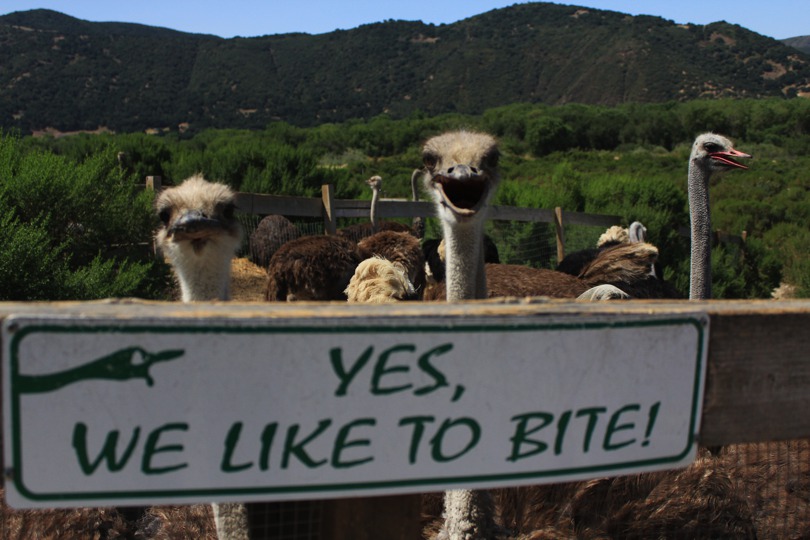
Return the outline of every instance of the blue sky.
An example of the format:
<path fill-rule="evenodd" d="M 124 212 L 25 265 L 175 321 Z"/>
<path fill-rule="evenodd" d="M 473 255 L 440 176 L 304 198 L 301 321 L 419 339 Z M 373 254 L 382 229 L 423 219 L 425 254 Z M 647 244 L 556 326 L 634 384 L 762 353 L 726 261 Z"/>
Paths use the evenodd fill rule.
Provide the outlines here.
<path fill-rule="evenodd" d="M 0 0 L 0 14 L 37 8 L 48 8 L 86 20 L 99 21 L 133 22 L 191 32 L 212 34 L 224 37 L 242 36 L 246 37 L 293 32 L 322 33 L 390 19 L 417 20 L 435 24 L 449 23 L 491 10 L 523 2 L 494 0 L 184 0 Z M 655 15 L 681 23 L 705 24 L 721 20 L 740 25 L 764 35 L 779 39 L 810 34 L 810 4 L 805 0 L 713 0 L 614 0 L 558 2 L 635 14 Z"/>

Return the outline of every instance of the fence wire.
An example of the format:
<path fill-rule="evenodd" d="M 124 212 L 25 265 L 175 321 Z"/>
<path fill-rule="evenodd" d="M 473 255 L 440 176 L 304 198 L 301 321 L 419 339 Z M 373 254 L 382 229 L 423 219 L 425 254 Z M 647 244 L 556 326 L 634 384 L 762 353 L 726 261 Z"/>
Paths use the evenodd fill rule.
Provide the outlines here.
<path fill-rule="evenodd" d="M 715 538 L 751 538 L 770 540 L 810 538 L 810 439 L 777 442 L 730 445 L 711 454 L 706 450 L 688 469 L 548 486 L 495 490 L 497 516 L 508 538 L 581 538 L 585 539 L 668 538 L 674 539 Z M 186 539 L 215 540 L 216 536 L 210 505 L 86 508 L 63 510 L 12 510 L 3 503 L 0 512 L 0 540 L 52 539 Z M 249 504 L 252 538 L 272 540 L 327 540 L 336 536 L 332 523 L 323 518 L 329 501 L 314 500 Z M 426 497 L 424 524 L 440 515 L 440 497 Z M 343 532 L 341 538 L 352 537 Z"/>

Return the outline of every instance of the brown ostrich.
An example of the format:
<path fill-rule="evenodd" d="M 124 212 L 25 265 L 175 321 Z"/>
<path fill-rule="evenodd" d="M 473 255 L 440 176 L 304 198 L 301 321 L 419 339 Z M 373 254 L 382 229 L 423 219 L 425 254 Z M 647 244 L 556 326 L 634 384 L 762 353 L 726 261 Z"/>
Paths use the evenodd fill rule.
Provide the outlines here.
<path fill-rule="evenodd" d="M 334 235 L 322 235 L 302 237 L 284 244 L 272 257 L 268 264 L 268 280 L 265 298 L 269 301 L 317 301 L 346 300 L 345 290 L 358 265 L 365 257 L 355 243 L 343 237 Z"/>
<path fill-rule="evenodd" d="M 266 268 L 272 255 L 286 242 L 299 238 L 301 234 L 297 227 L 286 217 L 279 215 L 267 215 L 259 222 L 257 227 L 250 237 L 249 245 L 252 261 L 257 265 L 263 268 Z"/>
<path fill-rule="evenodd" d="M 655 292 L 660 286 L 651 269 L 658 258 L 658 249 L 649 244 L 640 243 L 636 244 L 623 244 L 607 249 L 582 270 L 581 276 L 573 276 L 569 274 L 552 270 L 532 268 L 520 265 L 498 264 L 485 264 L 488 298 L 511 296 L 523 297 L 528 296 L 545 296 L 553 298 L 578 298 L 602 286 L 617 288 L 627 296 L 639 298 L 658 297 Z M 424 298 L 429 301 L 437 301 L 444 300 L 446 296 L 446 286 L 444 282 L 439 282 L 427 289 Z"/>
<path fill-rule="evenodd" d="M 408 232 L 387 231 L 381 231 L 358 242 L 358 248 L 367 256 L 377 256 L 401 265 L 409 280 L 420 294 L 424 290 L 425 282 L 425 258 L 419 240 Z"/>
<path fill-rule="evenodd" d="M 586 264 L 590 262 L 604 249 L 630 241 L 629 228 L 624 228 L 618 225 L 610 227 L 599 237 L 595 248 L 589 248 L 572 252 L 566 255 L 556 266 L 555 270 L 573 275 L 578 276 Z M 644 226 L 639 222 L 634 222 L 636 234 L 638 235 L 640 230 Z M 644 241 L 642 238 L 635 241 Z"/>

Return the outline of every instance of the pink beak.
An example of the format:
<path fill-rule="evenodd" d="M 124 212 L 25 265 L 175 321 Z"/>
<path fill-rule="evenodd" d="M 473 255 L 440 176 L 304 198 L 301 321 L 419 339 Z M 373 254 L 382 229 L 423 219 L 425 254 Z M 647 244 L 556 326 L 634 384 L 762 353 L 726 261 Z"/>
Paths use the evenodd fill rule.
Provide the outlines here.
<path fill-rule="evenodd" d="M 709 154 L 710 157 L 715 160 L 726 166 L 731 167 L 744 169 L 748 169 L 748 167 L 734 160 L 734 158 L 751 158 L 752 156 L 748 154 L 740 152 L 732 148 L 727 151 L 715 152 Z"/>

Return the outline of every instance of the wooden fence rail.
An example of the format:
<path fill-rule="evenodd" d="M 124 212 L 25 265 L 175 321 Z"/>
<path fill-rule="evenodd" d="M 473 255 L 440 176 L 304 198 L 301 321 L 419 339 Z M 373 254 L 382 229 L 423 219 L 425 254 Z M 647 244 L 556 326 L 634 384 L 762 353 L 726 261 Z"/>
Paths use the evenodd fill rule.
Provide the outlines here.
<path fill-rule="evenodd" d="M 327 234 L 334 234 L 337 229 L 337 220 L 349 218 L 369 218 L 371 200 L 338 199 L 334 197 L 334 185 L 323 185 L 321 198 L 273 195 L 239 192 L 236 195 L 237 206 L 241 212 L 253 215 L 264 215 L 277 214 L 286 216 L 320 218 L 324 219 L 324 229 Z M 530 222 L 551 223 L 555 225 L 558 263 L 565 256 L 565 225 L 581 225 L 599 227 L 609 227 L 620 223 L 620 216 L 592 214 L 565 211 L 561 208 L 543 209 L 495 205 L 490 208 L 490 219 L 496 220 Z M 426 218 L 434 216 L 434 204 L 426 201 L 380 200 L 375 213 L 380 218 Z M 144 188 L 158 191 L 162 188 L 161 178 L 157 176 L 148 176 Z"/>

